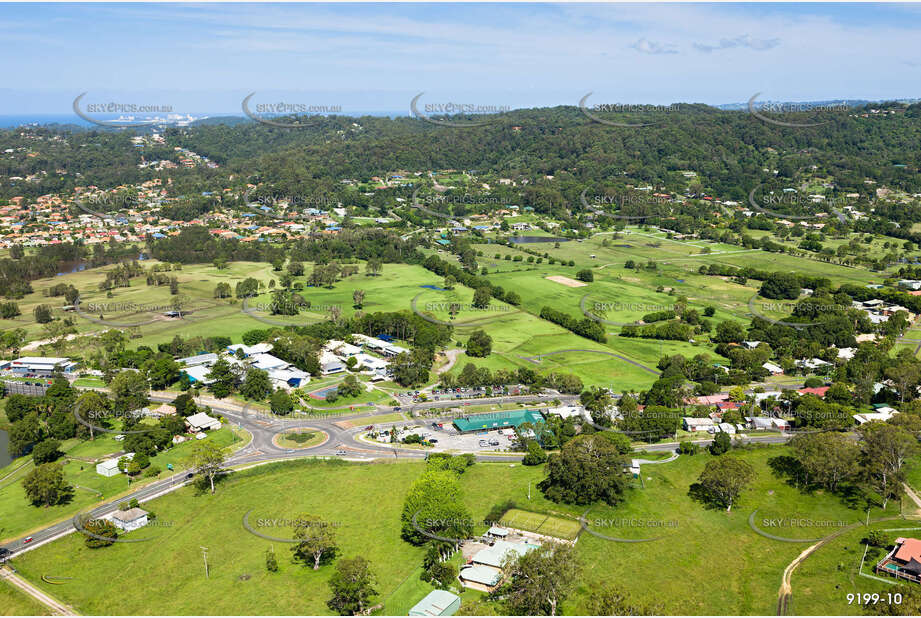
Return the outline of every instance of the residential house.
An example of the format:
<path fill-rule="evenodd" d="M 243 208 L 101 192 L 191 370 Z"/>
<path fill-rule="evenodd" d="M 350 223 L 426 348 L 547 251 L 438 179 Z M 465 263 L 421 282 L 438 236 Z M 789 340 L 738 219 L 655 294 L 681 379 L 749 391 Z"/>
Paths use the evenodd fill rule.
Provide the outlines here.
<path fill-rule="evenodd" d="M 461 603 L 460 597 L 452 593 L 445 590 L 432 590 L 420 601 L 409 610 L 408 616 L 451 616 L 455 614 L 460 607 Z"/>
<path fill-rule="evenodd" d="M 213 418 L 202 412 L 200 412 L 186 418 L 186 424 L 192 433 L 197 433 L 206 430 L 220 429 L 222 423 L 217 419 Z"/>
<path fill-rule="evenodd" d="M 117 510 L 111 517 L 111 521 L 116 527 L 125 532 L 129 532 L 148 525 L 148 512 L 138 507 L 134 507 L 125 511 Z"/>

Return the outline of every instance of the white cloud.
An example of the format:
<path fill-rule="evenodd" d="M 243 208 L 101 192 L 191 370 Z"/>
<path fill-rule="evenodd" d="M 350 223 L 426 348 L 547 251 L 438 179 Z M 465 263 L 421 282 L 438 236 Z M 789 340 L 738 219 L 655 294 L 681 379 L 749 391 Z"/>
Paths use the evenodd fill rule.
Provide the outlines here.
<path fill-rule="evenodd" d="M 764 39 L 755 39 L 749 35 L 745 34 L 731 39 L 722 38 L 717 45 L 709 45 L 701 43 L 693 43 L 694 48 L 702 52 L 708 53 L 719 50 L 737 48 L 741 47 L 759 51 L 763 51 L 771 49 L 780 44 L 780 38 Z"/>
<path fill-rule="evenodd" d="M 651 55 L 668 54 L 676 54 L 678 53 L 674 46 L 670 44 L 662 44 L 644 38 L 639 39 L 629 46 L 638 52 Z"/>

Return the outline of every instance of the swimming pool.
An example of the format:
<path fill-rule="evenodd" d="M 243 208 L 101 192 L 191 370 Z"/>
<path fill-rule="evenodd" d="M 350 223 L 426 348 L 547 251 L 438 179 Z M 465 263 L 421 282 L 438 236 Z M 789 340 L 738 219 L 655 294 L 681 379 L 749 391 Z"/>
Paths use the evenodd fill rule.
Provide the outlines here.
<path fill-rule="evenodd" d="M 309 397 L 315 399 L 323 400 L 327 398 L 333 392 L 337 391 L 337 386 L 331 386 L 309 393 Z"/>

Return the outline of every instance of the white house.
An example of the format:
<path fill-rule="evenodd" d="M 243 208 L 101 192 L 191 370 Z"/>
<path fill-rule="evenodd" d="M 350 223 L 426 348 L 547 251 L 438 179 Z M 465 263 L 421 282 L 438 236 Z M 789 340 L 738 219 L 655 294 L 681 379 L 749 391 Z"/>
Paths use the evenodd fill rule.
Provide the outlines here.
<path fill-rule="evenodd" d="M 111 477 L 119 474 L 120 472 L 118 468 L 118 458 L 111 458 L 113 459 L 108 459 L 96 464 L 96 473 L 106 477 Z"/>
<path fill-rule="evenodd" d="M 357 362 L 356 368 L 362 368 L 363 371 L 369 372 L 374 380 L 386 378 L 389 372 L 389 361 L 371 356 L 367 354 L 361 353 L 354 356 Z"/>
<path fill-rule="evenodd" d="M 768 371 L 773 375 L 783 374 L 783 369 L 779 366 L 773 363 L 766 362 L 761 366 Z"/>
<path fill-rule="evenodd" d="M 274 369 L 287 367 L 289 363 L 270 354 L 266 353 L 259 353 L 251 356 L 251 365 L 257 369 L 264 370 Z"/>
<path fill-rule="evenodd" d="M 715 423 L 713 419 L 707 417 L 703 418 L 685 417 L 682 420 L 683 429 L 690 432 L 707 431 L 714 427 Z"/>
<path fill-rule="evenodd" d="M 219 429 L 221 428 L 221 422 L 217 419 L 213 418 L 202 412 L 200 412 L 190 416 L 186 420 L 186 424 L 190 429 L 191 432 L 196 433 L 206 430 Z"/>
<path fill-rule="evenodd" d="M 194 356 L 177 359 L 178 363 L 187 367 L 207 365 L 209 366 L 215 363 L 218 359 L 218 355 L 215 353 L 211 353 L 207 354 L 202 354 Z"/>
<path fill-rule="evenodd" d="M 207 378 L 211 371 L 211 367 L 204 365 L 196 365 L 198 366 L 187 367 L 183 371 L 189 378 L 191 382 L 198 382 L 207 385 L 213 383 L 214 380 Z"/>
<path fill-rule="evenodd" d="M 320 356 L 319 362 L 323 375 L 328 375 L 345 371 L 345 363 L 333 354 L 327 351 L 323 351 Z"/>
<path fill-rule="evenodd" d="M 876 412 L 869 413 L 857 414 L 853 415 L 854 419 L 861 425 L 868 422 L 877 421 L 887 421 L 899 412 L 891 407 L 886 406 L 876 409 Z"/>
<path fill-rule="evenodd" d="M 585 418 L 591 422 L 591 414 L 582 405 L 573 405 L 571 406 L 564 406 L 547 409 L 548 414 L 559 416 L 564 419 L 572 417 Z"/>
<path fill-rule="evenodd" d="M 310 382 L 310 374 L 290 365 L 287 367 L 283 368 L 275 368 L 267 370 L 270 380 L 276 388 L 281 388 L 286 390 L 300 387 Z"/>
<path fill-rule="evenodd" d="M 360 347 L 342 341 L 334 340 L 330 340 L 322 349 L 327 352 L 329 352 L 344 360 L 349 357 L 359 355 L 362 351 Z"/>
<path fill-rule="evenodd" d="M 235 355 L 238 350 L 242 351 L 243 357 L 248 357 L 269 352 L 273 349 L 273 345 L 270 343 L 259 343 L 252 346 L 248 346 L 244 344 L 237 344 L 231 345 L 226 348 L 228 352 Z"/>
<path fill-rule="evenodd" d="M 103 476 L 110 477 L 115 476 L 121 473 L 118 467 L 119 460 L 123 458 L 130 460 L 134 458 L 134 453 L 128 453 L 119 457 L 111 458 L 98 463 L 96 466 L 96 472 Z"/>
<path fill-rule="evenodd" d="M 144 527 L 148 524 L 148 514 L 145 510 L 135 507 L 124 511 L 118 510 L 111 516 L 111 520 L 116 527 L 123 531 L 128 532 Z"/>

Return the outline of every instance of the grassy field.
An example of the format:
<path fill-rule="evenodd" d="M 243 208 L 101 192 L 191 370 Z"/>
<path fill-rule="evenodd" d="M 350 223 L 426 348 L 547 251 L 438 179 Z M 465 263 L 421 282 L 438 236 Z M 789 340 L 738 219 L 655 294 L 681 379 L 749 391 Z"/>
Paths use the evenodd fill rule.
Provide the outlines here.
<path fill-rule="evenodd" d="M 65 480 L 75 488 L 70 502 L 50 507 L 33 506 L 28 500 L 22 485 L 22 480 L 34 467 L 30 459 L 19 459 L 0 471 L 0 532 L 0 540 L 10 539 L 43 527 L 56 521 L 68 518 L 102 500 L 117 496 L 136 488 L 137 484 L 151 481 L 159 477 L 140 478 L 131 484 L 125 474 L 107 477 L 97 474 L 95 468 L 96 462 L 122 450 L 120 443 L 116 442 L 110 433 L 91 441 L 69 441 L 65 444 L 64 471 Z M 167 472 L 167 465 L 172 464 L 176 471 L 184 469 L 193 445 L 192 441 L 187 441 L 151 458 L 151 466 L 158 466 L 161 471 L 160 476 Z M 207 439 L 225 448 L 241 440 L 230 427 L 225 427 L 209 434 Z"/>
<path fill-rule="evenodd" d="M 34 616 L 48 615 L 48 609 L 9 583 L 0 579 L 0 615 L 11 616 L 36 615 Z"/>
<path fill-rule="evenodd" d="M 578 536 L 582 528 L 581 523 L 572 519 L 567 519 L 542 513 L 535 513 L 518 509 L 510 509 L 501 517 L 501 524 L 512 528 L 529 531 L 554 537 L 571 540 Z"/>
<path fill-rule="evenodd" d="M 361 465 L 320 462 L 274 464 L 241 473 L 222 484 L 214 496 L 185 488 L 147 505 L 172 526 L 142 531 L 145 536 L 156 535 L 156 543 L 117 544 L 101 550 L 89 550 L 75 534 L 17 558 L 16 567 L 34 582 L 53 564 L 56 575 L 77 577 L 80 585 L 57 587 L 53 592 L 83 613 L 248 613 L 259 614 L 326 613 L 328 567 L 316 572 L 290 562 L 287 547 L 274 543 L 281 570 L 274 574 L 265 573 L 263 553 L 271 543 L 245 532 L 240 520 L 251 509 L 250 523 L 261 518 L 292 518 L 307 511 L 335 524 L 344 556 L 365 555 L 379 578 L 380 600 L 389 613 L 404 613 L 430 589 L 417 581 L 422 552 L 399 539 L 399 511 L 408 486 L 423 468 L 419 463 Z M 576 591 L 563 607 L 567 614 L 584 613 L 586 601 L 597 586 L 612 582 L 638 601 L 660 604 L 665 614 L 774 614 L 782 569 L 804 549 L 807 543 L 778 542 L 760 535 L 749 527 L 748 516 L 757 509 L 757 520 L 809 517 L 817 521 L 854 523 L 866 516 L 862 510 L 849 508 L 840 497 L 819 491 L 806 495 L 773 474 L 767 461 L 787 451 L 781 447 L 766 447 L 736 453 L 754 466 L 757 476 L 730 513 L 705 507 L 690 497 L 689 489 L 710 457 L 705 453 L 663 464 L 643 466 L 642 478 L 618 507 L 593 506 L 586 515 L 592 533 L 582 532 L 576 548 L 584 569 Z M 549 503 L 534 486 L 545 475 L 540 467 L 479 463 L 463 474 L 464 500 L 475 520 L 510 500 L 519 511 L 556 516 L 567 522 L 584 513 L 587 508 Z M 828 608 L 847 613 L 841 602 L 850 583 L 846 569 L 822 570 L 823 584 L 810 594 L 809 605 L 794 605 L 797 612 L 825 613 Z M 805 539 L 827 535 L 838 527 L 779 527 L 765 529 L 780 536 Z M 658 576 L 654 587 L 636 573 L 639 567 L 652 567 L 667 559 L 668 577 Z M 796 586 L 809 584 L 806 562 L 793 578 L 794 597 L 800 599 Z M 199 546 L 209 547 L 210 581 L 204 578 Z M 662 538 L 646 543 L 618 543 L 601 536 L 630 539 Z M 270 534 L 283 538 L 287 530 L 271 530 Z M 878 509 L 871 510 L 871 519 L 885 514 Z M 886 514 L 897 515 L 897 503 Z"/>

